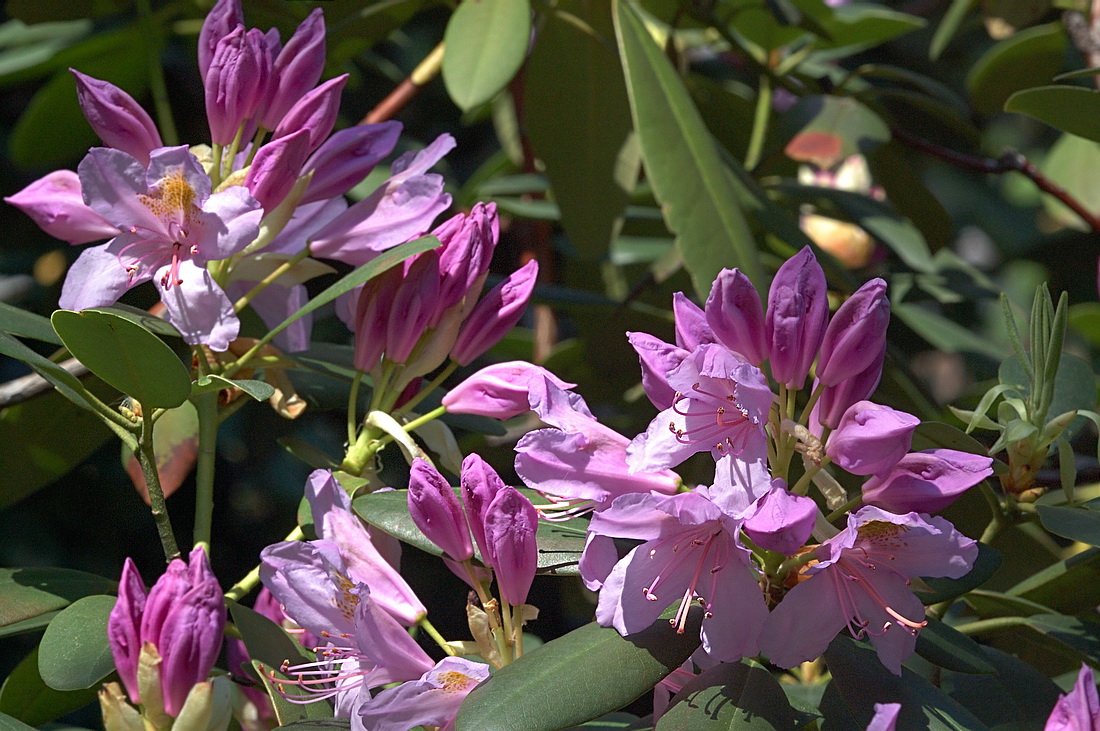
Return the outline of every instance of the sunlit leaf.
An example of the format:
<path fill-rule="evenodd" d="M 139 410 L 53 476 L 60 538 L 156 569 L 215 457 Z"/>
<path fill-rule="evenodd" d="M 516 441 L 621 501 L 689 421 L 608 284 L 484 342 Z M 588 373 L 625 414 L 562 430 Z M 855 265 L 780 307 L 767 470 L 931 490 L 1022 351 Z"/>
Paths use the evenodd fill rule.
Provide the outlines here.
<path fill-rule="evenodd" d="M 25 723 L 37 726 L 46 723 L 95 701 L 99 689 L 93 688 L 70 691 L 58 691 L 46 685 L 39 674 L 38 665 L 39 650 L 35 649 L 23 659 L 8 676 L 0 689 L 0 713 L 4 713 Z"/>
<path fill-rule="evenodd" d="M 107 619 L 117 600 L 109 596 L 88 596 L 75 602 L 60 613 L 48 626 L 41 642 L 39 653 L 39 671 L 44 682 L 54 690 L 67 691 L 89 688 L 97 684 L 115 669 L 107 637 Z"/>
<path fill-rule="evenodd" d="M 1017 92 L 1008 98 L 1004 105 L 1005 111 L 1021 113 L 1035 118 L 1042 122 L 1063 131 L 1096 141 L 1100 141 L 1100 127 L 1094 123 L 1100 113 L 1100 92 L 1079 86 L 1042 86 Z"/>
<path fill-rule="evenodd" d="M 473 2 L 459 4 L 448 23 L 444 37 L 445 49 L 442 67 L 442 75 L 449 94 L 459 108 L 466 111 L 490 101 L 510 81 L 525 59 L 530 40 L 531 26 L 531 11 L 527 0 L 478 0 Z"/>
<path fill-rule="evenodd" d="M 26 568 L 18 569 L 0 568 L 0 628 L 65 608 L 83 597 L 115 591 L 117 582 L 93 574 L 69 569 L 55 568 Z"/>
<path fill-rule="evenodd" d="M 1049 82 L 1062 66 L 1066 44 L 1066 34 L 1061 22 L 1029 28 L 999 42 L 985 52 L 971 68 L 967 77 L 967 86 L 972 102 L 977 110 L 985 115 L 1001 112 L 1007 99 L 1016 92 Z"/>

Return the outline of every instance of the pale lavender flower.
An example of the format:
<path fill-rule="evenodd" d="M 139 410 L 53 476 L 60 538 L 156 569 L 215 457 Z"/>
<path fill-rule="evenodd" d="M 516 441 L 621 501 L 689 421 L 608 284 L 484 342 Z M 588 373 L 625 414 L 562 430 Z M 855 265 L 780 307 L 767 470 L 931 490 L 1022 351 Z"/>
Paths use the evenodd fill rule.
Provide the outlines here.
<path fill-rule="evenodd" d="M 93 78 L 69 68 L 76 80 L 78 102 L 85 117 L 105 146 L 123 151 L 136 159 L 143 165 L 148 165 L 150 152 L 163 146 L 159 132 L 150 116 L 128 93 L 108 82 Z"/>
<path fill-rule="evenodd" d="M 185 146 L 154 150 L 147 169 L 131 156 L 118 150 L 93 148 L 79 166 L 81 187 L 87 204 L 121 232 L 108 243 L 85 250 L 69 270 L 60 299 L 61 307 L 78 310 L 113 304 L 131 287 L 152 279 L 160 291 L 170 321 L 190 344 L 203 344 L 222 352 L 236 336 L 240 325 L 231 302 L 206 269 L 207 261 L 224 259 L 244 249 L 257 236 L 262 209 L 242 185 L 211 194 L 211 181 Z"/>
<path fill-rule="evenodd" d="M 518 322 L 524 313 L 534 289 L 538 273 L 538 261 L 532 260 L 510 275 L 478 302 L 463 323 L 451 352 L 451 358 L 460 365 L 467 365 L 501 340 Z"/>
<path fill-rule="evenodd" d="M 842 304 L 830 321 L 821 343 L 817 372 L 818 380 L 828 386 L 834 386 L 848 379 L 858 375 L 872 364 L 884 345 L 890 315 L 889 302 L 886 294 L 887 286 L 884 280 L 877 278 L 864 284 L 847 300 Z"/>
<path fill-rule="evenodd" d="M 335 132 L 319 146 L 303 166 L 302 175 L 312 172 L 313 176 L 300 202 L 301 205 L 341 196 L 365 178 L 383 158 L 389 155 L 397 143 L 402 127 L 398 121 L 388 121 L 377 124 L 356 126 Z"/>
<path fill-rule="evenodd" d="M 871 721 L 866 728 L 866 731 L 895 731 L 897 722 L 901 709 L 901 703 L 888 703 L 882 704 L 876 703 L 874 706 L 875 713 Z"/>
<path fill-rule="evenodd" d="M 270 130 L 276 129 L 286 114 L 303 96 L 317 85 L 324 67 L 325 53 L 325 28 L 323 11 L 316 7 L 298 27 L 286 45 L 279 50 L 272 63 L 270 91 L 262 102 L 257 117 L 261 126 Z"/>
<path fill-rule="evenodd" d="M 777 479 L 772 482 L 771 489 L 755 501 L 754 508 L 744 519 L 744 532 L 760 548 L 794 556 L 812 534 L 818 512 L 817 506 L 812 499 L 789 492 L 783 480 Z"/>
<path fill-rule="evenodd" d="M 1044 731 L 1100 731 L 1100 701 L 1092 669 L 1083 663 L 1076 682 L 1070 693 L 1060 696 L 1044 727 Z"/>
<path fill-rule="evenodd" d="M 545 369 L 524 361 L 513 361 L 487 366 L 476 372 L 452 389 L 442 398 L 442 405 L 451 413 L 461 413 L 487 416 L 503 420 L 511 418 L 530 410 L 529 397 L 530 385 L 533 379 L 549 378 L 557 387 L 565 389 L 572 388 L 575 384 L 564 382 Z"/>
<path fill-rule="evenodd" d="M 35 224 L 50 235 L 74 245 L 113 237 L 119 233 L 119 229 L 86 204 L 82 194 L 80 180 L 75 172 L 67 170 L 56 170 L 33 182 L 12 196 L 5 197 L 4 201 L 16 207 L 32 218 Z"/>
<path fill-rule="evenodd" d="M 758 367 L 769 356 L 765 338 L 765 325 L 764 314 L 759 295 L 752 283 L 745 274 L 737 269 L 723 269 L 714 281 L 704 309 L 708 325 L 719 342 L 745 358 L 750 363 Z"/>
<path fill-rule="evenodd" d="M 302 129 L 309 131 L 309 153 L 314 152 L 331 133 L 338 114 L 341 94 L 348 78 L 348 74 L 343 74 L 328 81 L 305 94 L 288 110 L 272 134 L 273 141 Z"/>
<path fill-rule="evenodd" d="M 909 590 L 909 579 L 916 577 L 939 577 L 960 578 L 970 571 L 977 556 L 977 542 L 959 533 L 948 521 L 938 517 L 923 517 L 914 513 L 896 515 L 874 507 L 865 507 L 849 516 L 847 528 L 815 549 L 819 561 L 806 570 L 807 577 L 790 590 L 769 615 L 760 642 L 760 651 L 779 667 L 791 667 L 821 655 L 838 632 L 847 626 L 854 637 L 868 636 L 885 668 L 900 676 L 902 661 L 914 652 L 918 630 L 926 624 L 924 604 Z"/>
<path fill-rule="evenodd" d="M 206 110 L 212 140 L 215 144 L 225 146 L 232 142 L 244 123 L 255 114 L 267 97 L 271 86 L 272 63 L 271 51 L 262 32 L 257 29 L 246 30 L 239 25 L 218 41 L 207 72 L 204 78 Z"/>
<path fill-rule="evenodd" d="M 270 212 L 279 205 L 297 182 L 298 174 L 310 151 L 310 131 L 305 129 L 300 129 L 292 133 L 275 139 L 260 147 L 245 177 L 245 185 L 251 194 L 261 205 L 265 212 Z"/>
<path fill-rule="evenodd" d="M 910 449 L 914 430 L 920 423 L 919 417 L 868 401 L 859 401 L 848 408 L 835 430 L 829 434 L 825 454 L 835 463 L 850 473 L 858 475 L 882 474 L 894 466 Z"/>
<path fill-rule="evenodd" d="M 906 454 L 886 473 L 872 477 L 862 486 L 864 503 L 895 512 L 915 511 L 925 513 L 933 513 L 943 510 L 965 491 L 993 474 L 991 457 L 949 449 L 932 449 Z"/>
<path fill-rule="evenodd" d="M 244 20 L 240 0 L 219 0 L 206 16 L 199 34 L 197 52 L 200 75 L 204 80 L 207 76 L 209 67 L 219 41 L 237 27 L 243 25 Z"/>
<path fill-rule="evenodd" d="M 826 279 L 824 273 L 809 247 L 805 247 L 781 266 L 771 284 L 765 323 L 767 344 L 772 374 L 776 381 L 797 389 L 801 389 L 824 337 L 829 317 Z"/>
<path fill-rule="evenodd" d="M 460 488 L 468 524 L 484 564 L 491 568 L 495 553 L 486 536 L 486 517 L 489 507 L 500 491 L 506 487 L 496 471 L 476 453 L 472 453 L 463 460 L 460 476 Z"/>
<path fill-rule="evenodd" d="M 518 606 L 525 603 L 537 569 L 538 552 L 536 538 L 539 516 L 531 502 L 512 486 L 505 486 L 498 490 L 482 514 L 486 547 L 492 551 L 491 564 L 494 570 L 501 599 L 511 605 Z"/>
<path fill-rule="evenodd" d="M 489 666 L 457 657 L 449 657 L 443 659 L 418 679 L 383 691 L 363 703 L 352 718 L 352 729 L 356 731 L 403 731 L 420 726 L 450 727 L 461 703 L 469 692 L 489 676 Z"/>
<path fill-rule="evenodd" d="M 693 302 L 682 292 L 676 292 L 673 296 L 673 303 L 672 307 L 675 319 L 675 338 L 677 346 L 685 350 L 692 351 L 701 345 L 718 342 L 707 321 L 705 311 Z"/>
<path fill-rule="evenodd" d="M 687 350 L 665 342 L 654 336 L 647 333 L 627 332 L 628 340 L 638 355 L 640 360 L 642 384 L 647 396 L 656 408 L 662 411 L 671 407 L 675 401 L 676 390 L 668 384 L 668 375 L 678 367 L 691 353 Z"/>
<path fill-rule="evenodd" d="M 417 457 L 411 467 L 408 494 L 408 501 L 410 516 L 419 529 L 451 558 L 456 561 L 465 561 L 474 556 L 470 532 L 462 506 L 448 481 L 427 461 Z"/>

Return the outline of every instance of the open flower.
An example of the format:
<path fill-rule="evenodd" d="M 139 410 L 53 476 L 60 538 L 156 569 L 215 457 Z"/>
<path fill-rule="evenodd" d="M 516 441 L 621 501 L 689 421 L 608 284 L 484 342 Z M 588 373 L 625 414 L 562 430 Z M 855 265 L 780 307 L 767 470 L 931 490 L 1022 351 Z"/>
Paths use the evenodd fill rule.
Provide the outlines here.
<path fill-rule="evenodd" d="M 466 695 L 489 676 L 489 666 L 457 657 L 449 657 L 442 660 L 416 680 L 383 691 L 363 703 L 352 720 L 352 728 L 361 731 L 402 731 L 419 726 L 447 726 L 454 718 Z"/>
<path fill-rule="evenodd" d="M 1067 694 L 1060 696 L 1045 726 L 1043 731 L 1094 731 L 1100 727 L 1100 700 L 1091 667 L 1083 664 L 1073 689 Z"/>
<path fill-rule="evenodd" d="M 206 269 L 206 262 L 228 258 L 244 249 L 257 235 L 262 209 L 242 185 L 211 194 L 211 182 L 196 158 L 184 147 L 168 147 L 152 151 L 147 169 L 128 153 L 106 148 L 93 148 L 79 166 L 80 182 L 86 204 L 118 229 L 120 234 L 106 244 L 86 249 L 71 267 L 62 290 L 61 307 L 78 310 L 113 304 L 130 288 L 153 279 L 167 309 L 167 318 L 190 344 L 206 344 L 214 350 L 223 351 L 239 332 L 239 321 L 228 298 Z"/>

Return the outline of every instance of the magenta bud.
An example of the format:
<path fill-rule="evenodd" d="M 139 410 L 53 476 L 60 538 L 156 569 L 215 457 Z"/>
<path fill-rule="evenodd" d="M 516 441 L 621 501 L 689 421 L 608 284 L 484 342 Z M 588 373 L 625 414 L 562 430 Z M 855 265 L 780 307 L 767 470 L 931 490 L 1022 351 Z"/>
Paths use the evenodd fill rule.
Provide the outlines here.
<path fill-rule="evenodd" d="M 206 16 L 199 34 L 197 52 L 200 77 L 205 79 L 218 42 L 235 28 L 244 24 L 241 0 L 219 0 Z"/>
<path fill-rule="evenodd" d="M 505 486 L 498 491 L 484 514 L 486 542 L 493 552 L 492 566 L 495 573 L 501 599 L 511 605 L 517 606 L 525 603 L 537 568 L 538 552 L 536 538 L 538 523 L 538 513 L 529 500 L 513 487 Z"/>
<path fill-rule="evenodd" d="M 245 31 L 243 27 L 237 27 L 218 42 L 205 79 L 205 101 L 212 142 L 224 146 L 232 143 L 240 127 L 256 113 L 270 90 L 272 58 L 270 49 L 263 33 L 256 29 Z"/>
<path fill-rule="evenodd" d="M 325 28 L 323 12 L 317 7 L 298 27 L 288 43 L 274 54 L 270 92 L 263 104 L 259 120 L 263 127 L 270 130 L 276 129 L 289 110 L 317 85 L 323 71 L 325 58 Z"/>
<path fill-rule="evenodd" d="M 463 325 L 451 353 L 451 358 L 461 365 L 467 365 L 497 343 L 514 327 L 525 312 L 536 282 L 538 273 L 537 261 L 531 260 L 503 281 L 478 302 Z"/>
<path fill-rule="evenodd" d="M 779 269 L 770 287 L 765 324 L 765 334 L 772 374 L 776 381 L 796 389 L 801 389 L 822 342 L 829 319 L 829 312 L 826 277 L 808 245 L 784 263 Z"/>
<path fill-rule="evenodd" d="M 33 182 L 14 195 L 5 197 L 4 201 L 24 212 L 46 233 L 71 244 L 81 244 L 116 236 L 120 233 L 119 228 L 112 225 L 84 202 L 78 174 L 69 170 L 57 170 Z"/>
<path fill-rule="evenodd" d="M 446 479 L 426 461 L 418 458 L 412 463 L 408 493 L 408 503 L 411 518 L 421 531 L 455 561 L 464 561 L 474 556 L 470 533 L 462 507 L 454 491 Z"/>
<path fill-rule="evenodd" d="M 817 370 L 818 380 L 828 386 L 834 386 L 864 371 L 872 362 L 884 344 L 890 313 L 886 282 L 879 277 L 864 284 L 839 308 L 829 323 L 822 340 Z"/>
<path fill-rule="evenodd" d="M 882 474 L 894 466 L 910 449 L 914 430 L 920 423 L 920 419 L 910 414 L 868 401 L 859 401 L 846 410 L 837 427 L 829 436 L 826 446 L 826 454 L 835 463 L 850 473 L 858 475 Z"/>
<path fill-rule="evenodd" d="M 303 174 L 313 171 L 313 176 L 299 205 L 342 195 L 364 179 L 395 147 L 402 129 L 402 124 L 393 120 L 377 124 L 357 126 L 338 131 L 329 137 L 306 162 L 303 168 Z"/>
<path fill-rule="evenodd" d="M 705 305 L 706 321 L 717 340 L 731 350 L 741 355 L 753 365 L 759 366 L 768 356 L 765 340 L 764 315 L 758 292 L 746 275 L 737 269 L 723 269 L 715 280 Z"/>
<path fill-rule="evenodd" d="M 439 280 L 439 255 L 437 250 L 430 250 L 415 257 L 407 267 L 404 276 L 391 305 L 386 340 L 386 358 L 397 363 L 407 362 L 413 350 L 424 334 L 438 304 Z"/>
<path fill-rule="evenodd" d="M 360 292 L 355 311 L 354 365 L 359 371 L 368 372 L 378 364 L 387 347 L 387 333 L 392 303 L 402 282 L 402 274 L 401 267 L 394 267 L 368 281 Z"/>
<path fill-rule="evenodd" d="M 812 499 L 788 492 L 784 480 L 777 479 L 772 482 L 770 490 L 757 500 L 755 510 L 745 519 L 744 531 L 754 543 L 762 548 L 790 556 L 796 554 L 813 532 L 818 509 Z"/>
<path fill-rule="evenodd" d="M 530 410 L 529 393 L 529 384 L 532 378 L 547 378 L 561 389 L 568 389 L 575 385 L 563 381 L 541 367 L 522 361 L 514 361 L 487 366 L 473 374 L 447 393 L 441 401 L 449 412 L 481 415 L 503 420 L 511 418 Z"/>
<path fill-rule="evenodd" d="M 933 449 L 907 454 L 885 475 L 871 477 L 863 486 L 863 502 L 899 514 L 910 512 L 933 513 L 947 508 L 961 493 L 993 474 L 992 458 L 949 449 Z"/>
<path fill-rule="evenodd" d="M 689 354 L 686 350 L 667 343 L 652 335 L 645 333 L 627 332 L 627 338 L 639 357 L 642 376 L 642 384 L 647 396 L 656 408 L 662 411 L 671 407 L 675 400 L 676 391 L 668 382 L 668 374 L 680 365 Z"/>
<path fill-rule="evenodd" d="M 819 423 L 834 429 L 838 426 L 842 417 L 849 407 L 857 402 L 867 399 L 873 394 L 880 380 L 885 357 L 886 343 L 882 342 L 877 357 L 861 372 L 834 386 L 824 388 L 813 411 L 813 417 Z M 814 390 L 820 384 L 815 379 Z"/>
<path fill-rule="evenodd" d="M 493 557 L 492 548 L 487 542 L 485 528 L 486 515 L 490 505 L 499 492 L 506 487 L 494 469 L 475 453 L 471 453 L 463 460 L 460 476 L 460 487 L 468 525 L 481 555 L 482 561 L 486 566 L 492 566 Z"/>
<path fill-rule="evenodd" d="M 274 131 L 272 139 L 277 139 L 301 130 L 307 130 L 309 134 L 309 152 L 316 150 L 331 132 L 339 110 L 340 96 L 348 78 L 347 73 L 321 84 L 304 95 L 286 113 Z"/>
<path fill-rule="evenodd" d="M 127 153 L 147 167 L 150 159 L 149 152 L 163 146 L 159 132 L 150 116 L 128 93 L 108 82 L 91 77 L 69 68 L 76 81 L 78 102 L 85 117 L 104 145 Z"/>
<path fill-rule="evenodd" d="M 291 134 L 271 141 L 259 148 L 245 178 L 245 185 L 255 200 L 259 202 L 265 213 L 269 213 L 282 202 L 296 182 L 302 165 L 309 153 L 310 135 L 308 130 L 301 129 Z"/>
<path fill-rule="evenodd" d="M 478 202 L 468 215 L 458 214 L 439 226 L 432 232 L 441 242 L 441 293 L 441 312 L 458 303 L 469 293 L 475 296 L 479 294 L 499 238 L 499 222 L 495 203 L 482 203 Z"/>
<path fill-rule="evenodd" d="M 704 310 L 700 308 L 681 292 L 676 292 L 673 296 L 673 309 L 675 320 L 675 338 L 678 346 L 689 351 L 693 350 L 700 345 L 717 342 L 708 322 Z"/>
<path fill-rule="evenodd" d="M 1068 693 L 1059 697 L 1044 727 L 1044 731 L 1095 731 L 1100 725 L 1100 699 L 1092 669 L 1083 663 L 1074 686 Z"/>
<path fill-rule="evenodd" d="M 131 700 L 136 703 L 140 702 L 137 676 L 139 659 L 142 647 L 140 626 L 147 599 L 146 589 L 139 573 L 132 560 L 127 558 L 124 564 L 119 584 L 118 599 L 108 618 L 107 633 L 110 647 L 116 668 Z"/>

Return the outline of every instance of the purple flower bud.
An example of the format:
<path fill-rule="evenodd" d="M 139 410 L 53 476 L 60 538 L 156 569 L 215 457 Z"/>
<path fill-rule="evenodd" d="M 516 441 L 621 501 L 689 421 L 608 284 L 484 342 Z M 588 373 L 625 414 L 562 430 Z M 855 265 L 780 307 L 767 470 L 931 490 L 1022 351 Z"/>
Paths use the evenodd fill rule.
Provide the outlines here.
<path fill-rule="evenodd" d="M 78 175 L 71 170 L 57 170 L 33 182 L 14 195 L 5 197 L 4 201 L 16 207 L 29 216 L 45 233 L 72 244 L 81 244 L 116 236 L 120 233 L 120 229 L 112 225 L 84 202 Z"/>
<path fill-rule="evenodd" d="M 885 356 L 886 344 L 882 342 L 877 357 L 860 373 L 847 379 L 835 386 L 824 388 L 813 410 L 812 420 L 831 428 L 836 428 L 847 409 L 856 402 L 869 398 L 874 392 L 880 380 Z M 818 387 L 819 382 L 815 379 L 814 390 Z"/>
<path fill-rule="evenodd" d="M 140 630 L 141 621 L 147 598 L 145 587 L 138 570 L 131 559 L 126 558 L 119 583 L 118 599 L 109 616 L 107 630 L 109 644 L 116 668 L 131 700 L 140 704 L 137 676 L 138 663 L 142 645 Z"/>
<path fill-rule="evenodd" d="M 1044 727 L 1044 731 L 1087 731 L 1100 728 L 1100 700 L 1092 669 L 1083 663 L 1076 681 L 1070 692 L 1059 697 Z"/>
<path fill-rule="evenodd" d="M 475 452 L 465 458 L 462 464 L 460 478 L 460 486 L 468 524 L 485 566 L 493 566 L 493 549 L 486 539 L 486 516 L 493 499 L 506 487 L 494 469 L 490 466 Z"/>
<path fill-rule="evenodd" d="M 671 407 L 675 400 L 676 389 L 668 384 L 668 374 L 676 369 L 690 353 L 686 350 L 667 343 L 648 333 L 627 332 L 628 340 L 639 356 L 642 374 L 642 384 L 647 396 L 656 408 L 662 411 Z"/>
<path fill-rule="evenodd" d="M 911 446 L 913 432 L 920 423 L 920 419 L 910 414 L 868 401 L 859 401 L 847 409 L 835 430 L 829 435 L 825 453 L 831 460 L 850 473 L 858 475 L 882 474 L 891 468 L 908 453 Z"/>
<path fill-rule="evenodd" d="M 411 469 L 408 496 L 410 516 L 421 531 L 455 561 L 464 561 L 474 556 L 469 528 L 461 505 L 448 481 L 426 461 L 418 458 L 414 461 Z"/>
<path fill-rule="evenodd" d="M 361 371 L 368 372 L 377 365 L 386 349 L 388 325 L 390 317 L 391 305 L 402 282 L 401 267 L 394 267 L 368 281 L 361 290 L 355 312 L 354 366 Z"/>
<path fill-rule="evenodd" d="M 364 179 L 382 159 L 391 153 L 397 142 L 402 128 L 402 124 L 393 120 L 372 125 L 361 125 L 338 131 L 330 136 L 306 162 L 303 168 L 303 174 L 313 171 L 313 176 L 299 205 L 342 195 Z"/>
<path fill-rule="evenodd" d="M 536 539 L 538 523 L 538 513 L 529 500 L 513 487 L 505 486 L 495 496 L 485 512 L 485 538 L 493 553 L 493 566 L 501 599 L 511 605 L 516 606 L 525 604 L 537 567 L 538 553 Z"/>
<path fill-rule="evenodd" d="M 86 119 L 105 146 L 121 150 L 135 158 L 144 166 L 148 166 L 151 151 L 164 146 L 155 124 L 149 115 L 128 93 L 108 82 L 93 78 L 70 68 L 76 80 L 78 102 Z"/>
<path fill-rule="evenodd" d="M 439 254 L 437 250 L 430 250 L 414 258 L 407 266 L 404 276 L 391 305 L 386 340 L 386 358 L 397 363 L 405 363 L 425 332 L 438 302 L 439 282 Z"/>
<path fill-rule="evenodd" d="M 244 21 L 240 0 L 218 0 L 205 19 L 198 37 L 198 62 L 201 78 L 206 79 L 218 42 L 235 28 L 243 25 Z"/>
<path fill-rule="evenodd" d="M 705 306 L 706 321 L 719 342 L 740 355 L 757 367 L 767 358 L 763 310 L 758 293 L 749 278 L 737 269 L 723 269 L 715 280 Z"/>
<path fill-rule="evenodd" d="M 322 84 L 304 95 L 286 113 L 272 135 L 273 140 L 283 137 L 299 130 L 309 130 L 309 152 L 316 150 L 331 132 L 339 110 L 340 96 L 348 78 L 346 73 Z"/>
<path fill-rule="evenodd" d="M 297 181 L 300 169 L 310 151 L 310 132 L 305 129 L 299 129 L 293 133 L 271 141 L 260 148 L 248 170 L 245 180 L 245 185 L 255 200 L 259 202 L 266 214 L 270 212 L 281 203 Z"/>
<path fill-rule="evenodd" d="M 441 259 L 440 268 L 442 281 L 440 294 L 441 312 L 460 302 L 469 294 L 475 297 L 479 294 L 499 238 L 499 222 L 495 203 L 477 203 L 468 215 L 458 214 L 431 232 L 441 241 Z"/>
<path fill-rule="evenodd" d="M 267 96 L 270 88 L 272 60 L 270 50 L 263 33 L 256 29 L 245 31 L 243 27 L 237 27 L 218 42 L 205 79 L 205 101 L 212 142 L 219 145 L 229 145 L 244 122 L 253 116 Z"/>
<path fill-rule="evenodd" d="M 770 287 L 765 325 L 769 360 L 775 380 L 792 388 L 801 389 L 824 336 L 829 317 L 826 277 L 808 245 L 780 267 Z"/>
<path fill-rule="evenodd" d="M 316 8 L 299 26 L 286 45 L 279 50 L 274 58 L 270 93 L 262 107 L 263 111 L 259 116 L 260 124 L 267 129 L 275 129 L 290 109 L 310 90 L 317 84 L 323 71 L 325 56 L 325 27 L 322 9 Z"/>
<path fill-rule="evenodd" d="M 673 309 L 675 320 L 675 336 L 677 345 L 686 350 L 693 350 L 701 344 L 713 343 L 717 341 L 708 323 L 704 310 L 698 307 L 681 292 L 676 292 L 673 296 Z"/>
<path fill-rule="evenodd" d="M 784 480 L 773 480 L 771 490 L 756 500 L 755 510 L 745 520 L 744 529 L 749 538 L 760 547 L 790 556 L 796 554 L 813 532 L 818 507 L 812 499 L 789 493 Z"/>
<path fill-rule="evenodd" d="M 479 301 L 463 325 L 450 357 L 461 365 L 467 365 L 502 339 L 516 324 L 525 312 L 536 282 L 538 271 L 537 261 L 531 260 L 503 281 Z"/>
<path fill-rule="evenodd" d="M 529 393 L 529 383 L 532 378 L 547 378 L 560 388 L 567 389 L 576 385 L 562 381 L 545 369 L 523 361 L 513 361 L 488 366 L 476 372 L 446 394 L 441 402 L 450 413 L 474 414 L 503 420 L 511 418 L 530 410 Z"/>
<path fill-rule="evenodd" d="M 887 474 L 870 478 L 863 486 L 863 502 L 899 514 L 910 512 L 933 513 L 945 509 L 963 492 L 993 474 L 992 458 L 949 449 L 932 449 L 905 455 Z"/>
<path fill-rule="evenodd" d="M 873 361 L 885 342 L 886 332 L 890 314 L 889 303 L 886 294 L 887 286 L 884 280 L 876 278 L 863 285 L 841 306 L 830 321 L 821 344 L 817 373 L 818 379 L 828 386 L 834 386 L 864 371 Z"/>

